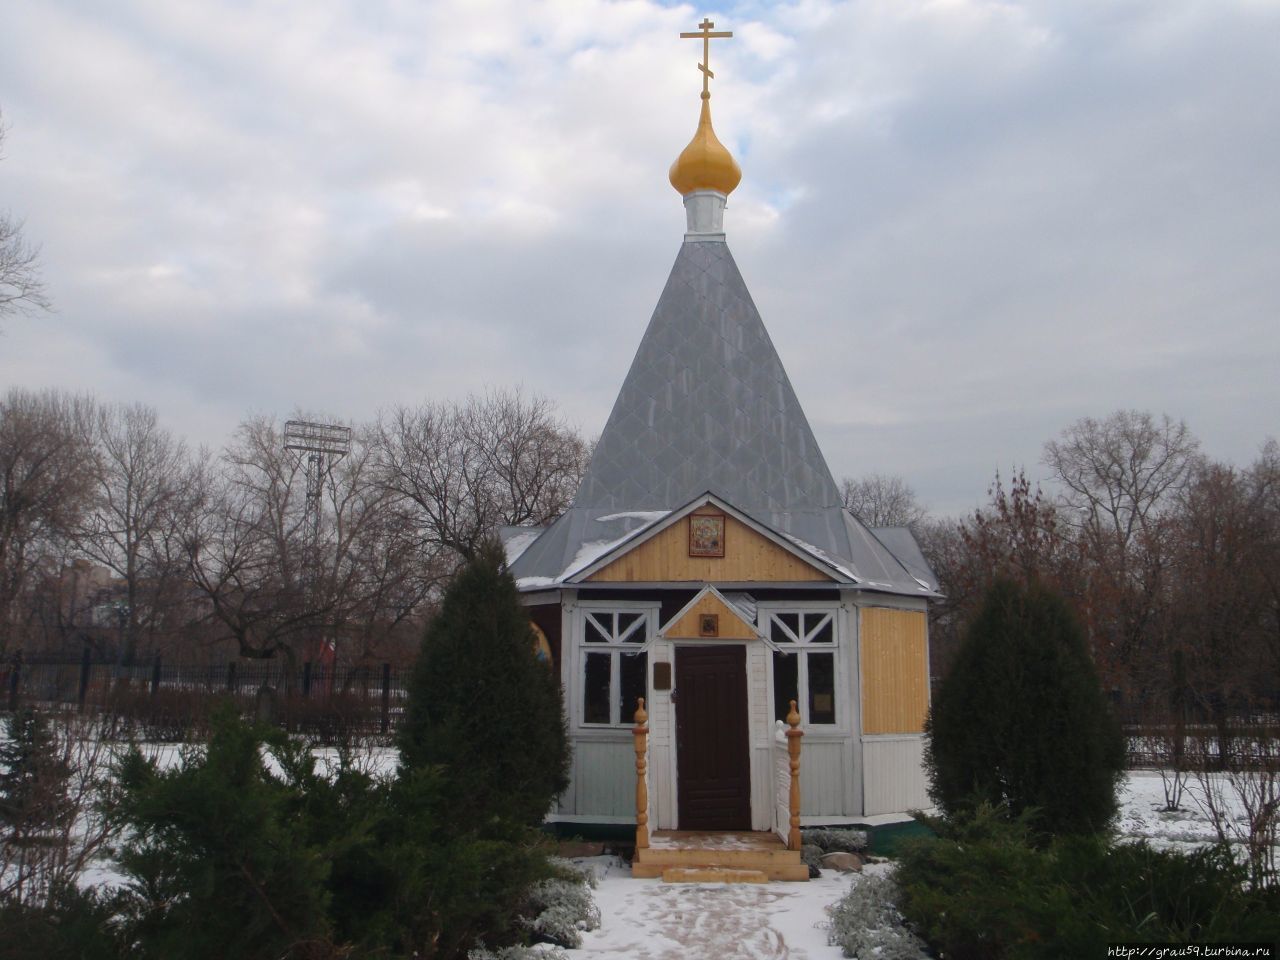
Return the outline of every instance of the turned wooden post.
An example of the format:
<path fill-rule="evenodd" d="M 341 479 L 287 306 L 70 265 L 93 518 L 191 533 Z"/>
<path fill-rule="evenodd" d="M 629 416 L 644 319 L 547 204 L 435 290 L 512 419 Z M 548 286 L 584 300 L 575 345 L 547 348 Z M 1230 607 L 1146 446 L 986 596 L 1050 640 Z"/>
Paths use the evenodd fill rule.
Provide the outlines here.
<path fill-rule="evenodd" d="M 786 718 L 789 729 L 785 732 L 790 760 L 790 783 L 789 810 L 790 816 L 788 842 L 788 849 L 797 851 L 801 850 L 800 811 L 800 773 L 801 739 L 805 733 L 799 729 L 800 719 L 796 700 L 791 700 L 789 713 Z"/>
<path fill-rule="evenodd" d="M 649 847 L 648 819 L 647 770 L 647 723 L 648 715 L 645 709 L 645 700 L 642 696 L 638 701 L 638 708 L 634 716 L 635 725 L 633 730 L 637 780 L 636 785 L 636 849 L 641 849 Z"/>

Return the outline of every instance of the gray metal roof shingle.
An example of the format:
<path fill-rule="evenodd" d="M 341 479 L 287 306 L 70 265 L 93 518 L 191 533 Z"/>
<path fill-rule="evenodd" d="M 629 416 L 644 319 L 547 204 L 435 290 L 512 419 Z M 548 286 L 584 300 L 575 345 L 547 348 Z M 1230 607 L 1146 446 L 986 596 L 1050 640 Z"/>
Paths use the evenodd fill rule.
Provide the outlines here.
<path fill-rule="evenodd" d="M 551 587 L 584 566 L 581 562 L 670 512 L 709 492 L 855 578 L 862 589 L 918 596 L 936 596 L 932 582 L 925 586 L 891 550 L 843 508 L 837 488 L 775 348 L 728 249 L 724 242 L 685 242 L 680 251 L 579 488 L 573 506 L 515 558 L 510 569 L 523 590 Z"/>
<path fill-rule="evenodd" d="M 683 244 L 575 499 L 575 507 L 611 509 L 669 509 L 704 490 L 713 489 L 743 509 L 780 510 L 837 506 L 839 493 L 790 382 L 726 244 L 702 242 Z M 745 470 L 743 448 L 768 457 L 774 470 Z M 660 457 L 662 470 L 652 469 Z"/>

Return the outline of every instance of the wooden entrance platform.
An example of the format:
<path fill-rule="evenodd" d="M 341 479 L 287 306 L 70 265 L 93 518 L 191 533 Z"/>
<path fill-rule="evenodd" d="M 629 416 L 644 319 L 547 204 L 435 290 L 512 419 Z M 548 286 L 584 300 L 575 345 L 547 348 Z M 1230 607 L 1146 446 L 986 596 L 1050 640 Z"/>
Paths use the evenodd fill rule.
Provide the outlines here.
<path fill-rule="evenodd" d="M 762 883 L 769 880 L 808 881 L 809 869 L 801 860 L 799 850 L 789 850 L 775 834 L 767 832 L 717 831 L 678 831 L 660 830 L 652 833 L 648 846 L 637 848 L 631 871 L 636 878 L 661 878 L 667 882 L 747 882 Z"/>

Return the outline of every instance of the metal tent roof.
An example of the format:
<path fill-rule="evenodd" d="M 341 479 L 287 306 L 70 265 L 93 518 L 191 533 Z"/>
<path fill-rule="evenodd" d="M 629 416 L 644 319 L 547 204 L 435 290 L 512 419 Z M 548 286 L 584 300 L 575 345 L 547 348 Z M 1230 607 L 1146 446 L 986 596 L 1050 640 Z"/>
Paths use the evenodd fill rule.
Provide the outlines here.
<path fill-rule="evenodd" d="M 917 577 L 893 552 L 842 506 L 838 490 L 780 360 L 728 248 L 723 241 L 684 242 L 571 508 L 519 552 L 510 566 L 522 590 L 545 588 L 561 583 L 644 528 L 657 523 L 709 492 L 826 564 L 836 566 L 862 588 L 914 596 L 936 596 L 933 583 Z"/>

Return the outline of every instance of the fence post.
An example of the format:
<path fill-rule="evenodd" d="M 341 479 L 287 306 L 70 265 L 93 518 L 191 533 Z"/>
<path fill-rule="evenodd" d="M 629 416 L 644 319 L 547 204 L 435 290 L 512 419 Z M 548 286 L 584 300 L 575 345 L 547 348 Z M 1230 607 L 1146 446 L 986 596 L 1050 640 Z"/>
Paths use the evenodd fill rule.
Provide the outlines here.
<path fill-rule="evenodd" d="M 9 681 L 9 694 L 8 707 L 11 712 L 16 712 L 18 703 L 22 664 L 23 653 L 21 648 L 14 653 Z"/>
<path fill-rule="evenodd" d="M 153 699 L 156 695 L 160 686 L 161 676 L 161 657 L 158 652 L 154 657 L 152 673 L 150 694 Z"/>
<path fill-rule="evenodd" d="M 791 700 L 789 713 L 786 719 L 789 728 L 786 733 L 790 765 L 789 826 L 788 849 L 800 851 L 802 842 L 800 827 L 800 775 L 801 739 L 805 733 L 798 729 L 800 721 L 796 700 Z"/>
<path fill-rule="evenodd" d="M 635 725 L 632 729 L 636 762 L 636 850 L 649 848 L 647 774 L 647 724 L 648 716 L 644 698 L 638 698 L 638 708 L 634 715 Z"/>
<path fill-rule="evenodd" d="M 390 688 L 391 670 L 389 662 L 384 662 L 382 669 L 381 711 L 380 728 L 382 734 L 386 734 L 389 730 L 390 696 Z"/>
<path fill-rule="evenodd" d="M 310 694 L 312 679 L 312 662 L 308 660 L 304 662 L 303 666 L 302 687 L 302 695 L 304 699 L 309 698 Z"/>
<path fill-rule="evenodd" d="M 227 665 L 226 684 L 226 688 L 228 692 L 234 692 L 236 688 L 236 672 L 237 665 L 235 661 L 229 661 Z"/>
<path fill-rule="evenodd" d="M 85 709 L 91 669 L 91 651 L 87 642 L 83 647 L 78 692 L 78 707 L 81 712 Z"/>

